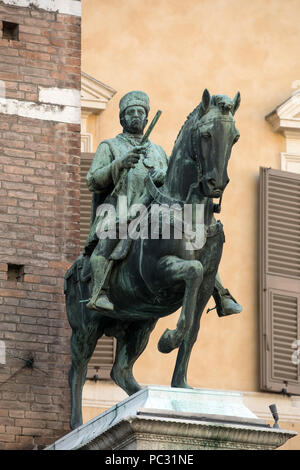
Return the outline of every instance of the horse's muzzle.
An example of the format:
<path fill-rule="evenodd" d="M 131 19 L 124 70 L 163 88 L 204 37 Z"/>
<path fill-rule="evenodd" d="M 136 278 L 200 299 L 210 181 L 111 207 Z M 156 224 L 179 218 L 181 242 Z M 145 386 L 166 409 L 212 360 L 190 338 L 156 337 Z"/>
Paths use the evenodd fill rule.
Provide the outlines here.
<path fill-rule="evenodd" d="M 202 186 L 204 194 L 208 197 L 214 198 L 218 198 L 221 197 L 229 181 L 229 178 L 227 177 L 218 181 L 217 180 L 216 178 L 211 177 L 209 178 L 204 178 L 202 181 Z"/>
<path fill-rule="evenodd" d="M 203 192 L 205 195 L 206 196 L 212 198 L 217 198 L 221 197 L 222 193 L 223 193 L 223 189 L 216 187 L 216 185 L 215 181 L 208 180 L 208 181 L 203 180 L 202 183 Z"/>
<path fill-rule="evenodd" d="M 221 189 L 216 189 L 212 191 L 211 196 L 211 197 L 216 198 L 222 197 L 221 196 L 223 192 Z"/>

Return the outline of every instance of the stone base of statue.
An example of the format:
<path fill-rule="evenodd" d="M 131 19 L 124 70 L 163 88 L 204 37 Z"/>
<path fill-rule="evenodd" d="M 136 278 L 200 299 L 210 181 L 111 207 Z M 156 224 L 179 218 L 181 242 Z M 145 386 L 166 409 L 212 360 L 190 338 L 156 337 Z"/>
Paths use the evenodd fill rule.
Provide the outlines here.
<path fill-rule="evenodd" d="M 164 451 L 175 450 L 204 450 L 231 449 L 260 450 L 275 449 L 281 446 L 289 439 L 295 436 L 296 432 L 272 428 L 263 420 L 259 419 L 244 405 L 242 393 L 200 389 L 181 389 L 157 386 L 150 386 L 129 397 L 73 431 L 49 446 L 46 450 L 160 450 Z"/>

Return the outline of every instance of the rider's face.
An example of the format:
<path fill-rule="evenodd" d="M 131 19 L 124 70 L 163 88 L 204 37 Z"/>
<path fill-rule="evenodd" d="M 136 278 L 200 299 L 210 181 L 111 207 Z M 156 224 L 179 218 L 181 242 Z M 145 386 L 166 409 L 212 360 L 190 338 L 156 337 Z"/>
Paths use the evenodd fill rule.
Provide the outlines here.
<path fill-rule="evenodd" d="M 147 123 L 147 115 L 145 109 L 141 106 L 130 106 L 125 110 L 122 122 L 122 124 L 125 131 L 134 134 L 141 134 L 143 131 Z"/>

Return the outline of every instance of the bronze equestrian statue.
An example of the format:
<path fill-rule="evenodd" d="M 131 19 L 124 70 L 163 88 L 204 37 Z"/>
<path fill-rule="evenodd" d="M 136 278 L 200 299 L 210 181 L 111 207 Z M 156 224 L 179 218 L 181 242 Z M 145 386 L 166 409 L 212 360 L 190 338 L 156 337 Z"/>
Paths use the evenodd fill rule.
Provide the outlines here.
<path fill-rule="evenodd" d="M 68 319 L 72 328 L 71 349 L 72 363 L 69 375 L 72 402 L 71 425 L 73 429 L 82 424 L 81 402 L 88 362 L 92 355 L 98 340 L 104 334 L 117 338 L 116 358 L 111 373 L 112 379 L 131 396 L 141 388 L 134 378 L 132 372 L 133 365 L 144 350 L 158 319 L 173 313 L 182 307 L 178 322 L 175 330 L 166 330 L 159 341 L 158 348 L 163 354 L 179 348 L 171 387 L 189 387 L 186 381 L 188 363 L 192 348 L 197 338 L 202 313 L 210 297 L 214 295 L 218 316 L 241 312 L 242 308 L 222 285 L 218 272 L 224 239 L 222 222 L 214 220 L 214 212 L 220 212 L 220 204 L 214 204 L 213 198 L 221 198 L 228 181 L 227 167 L 232 147 L 239 137 L 233 117 L 240 103 L 240 93 L 232 99 L 224 95 L 211 96 L 205 89 L 201 102 L 187 118 L 179 133 L 169 160 L 162 148 L 147 140 L 145 146 L 141 144 L 149 110 L 149 99 L 145 93 L 136 91 L 128 93 L 120 100 L 120 121 L 123 128 L 123 133 L 100 144 L 87 177 L 88 187 L 93 193 L 91 229 L 84 251 L 65 275 L 65 290 Z M 162 237 L 129 239 L 120 236 L 120 220 L 117 221 L 118 236 L 102 239 L 101 232 L 105 226 L 103 214 L 99 209 L 105 203 L 117 209 L 116 213 L 120 214 L 120 196 L 126 197 L 129 215 L 126 222 L 132 222 L 130 208 L 132 204 L 143 203 L 150 211 L 154 204 L 169 206 L 176 204 L 180 207 L 189 204 L 193 209 L 201 205 L 204 210 L 203 241 L 201 247 L 187 249 L 187 238 L 177 238 L 173 229 L 168 240 Z M 123 182 L 117 193 L 114 189 L 123 175 Z M 146 224 L 152 225 L 150 219 L 146 213 Z M 171 228 L 176 225 L 174 217 L 171 221 Z M 158 229 L 161 235 L 163 219 Z"/>

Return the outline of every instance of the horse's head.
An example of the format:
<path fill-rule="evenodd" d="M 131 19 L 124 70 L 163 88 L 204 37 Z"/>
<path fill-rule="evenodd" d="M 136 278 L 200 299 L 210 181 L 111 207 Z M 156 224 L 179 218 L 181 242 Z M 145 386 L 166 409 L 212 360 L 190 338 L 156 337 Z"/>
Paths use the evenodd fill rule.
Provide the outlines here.
<path fill-rule="evenodd" d="M 211 97 L 206 89 L 203 94 L 201 103 L 189 114 L 176 139 L 170 160 L 164 187 L 171 196 L 179 200 L 188 201 L 194 189 L 199 188 L 204 197 L 220 197 L 229 181 L 227 173 L 227 166 L 233 144 L 239 139 L 239 133 L 235 126 L 234 115 L 240 104 L 240 93 L 238 92 L 233 100 L 224 95 L 215 95 Z"/>
<path fill-rule="evenodd" d="M 240 135 L 235 126 L 235 122 L 233 117 L 240 103 L 240 92 L 232 99 L 224 95 L 215 95 L 211 97 L 208 90 L 204 90 L 201 103 L 195 116 L 192 132 L 192 155 L 197 161 L 199 168 L 200 183 L 204 195 L 208 197 L 220 197 L 229 181 L 227 171 L 227 167 L 233 145 L 238 140 Z"/>

